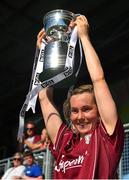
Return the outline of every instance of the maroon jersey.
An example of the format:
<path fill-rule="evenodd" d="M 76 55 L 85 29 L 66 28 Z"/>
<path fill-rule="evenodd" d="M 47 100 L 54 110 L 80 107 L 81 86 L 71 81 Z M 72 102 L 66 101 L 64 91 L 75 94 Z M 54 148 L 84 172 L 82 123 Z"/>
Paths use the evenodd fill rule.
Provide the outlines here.
<path fill-rule="evenodd" d="M 107 179 L 114 178 L 119 162 L 123 148 L 124 140 L 124 131 L 123 126 L 120 120 L 118 120 L 114 131 L 113 135 L 109 136 L 101 123 L 98 124 L 95 130 L 94 130 L 88 134 L 83 138 L 82 137 L 81 141 L 79 135 L 75 134 L 64 124 L 62 124 L 59 130 L 57 137 L 56 142 L 54 147 L 51 147 L 51 150 L 56 160 L 56 163 L 54 171 L 54 179 Z"/>

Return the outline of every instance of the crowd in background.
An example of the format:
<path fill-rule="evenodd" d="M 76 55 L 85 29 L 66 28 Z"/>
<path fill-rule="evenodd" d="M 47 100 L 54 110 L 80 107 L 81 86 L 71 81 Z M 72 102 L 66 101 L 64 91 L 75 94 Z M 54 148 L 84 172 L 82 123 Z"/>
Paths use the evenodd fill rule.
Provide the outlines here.
<path fill-rule="evenodd" d="M 19 145 L 19 151 L 14 154 L 11 167 L 5 171 L 1 178 L 2 180 L 7 179 L 13 180 L 20 179 L 26 179 L 24 180 L 30 179 L 28 180 L 35 179 L 44 179 L 44 174 L 43 174 L 41 165 L 35 159 L 33 151 L 36 150 L 44 150 L 49 146 L 50 142 L 50 141 L 46 128 L 43 128 L 40 135 L 38 134 L 37 133 L 37 127 L 35 122 L 33 121 L 28 121 L 25 126 L 25 131 L 23 139 L 23 143 Z"/>
<path fill-rule="evenodd" d="M 38 149 L 42 150 L 46 148 L 49 145 L 50 141 L 49 136 L 48 136 L 46 128 L 43 128 L 40 135 L 38 135 L 36 129 L 37 131 L 36 123 L 35 125 L 34 121 L 28 121 L 25 127 L 25 138 L 24 136 L 22 151 L 32 150 L 36 150 Z"/>

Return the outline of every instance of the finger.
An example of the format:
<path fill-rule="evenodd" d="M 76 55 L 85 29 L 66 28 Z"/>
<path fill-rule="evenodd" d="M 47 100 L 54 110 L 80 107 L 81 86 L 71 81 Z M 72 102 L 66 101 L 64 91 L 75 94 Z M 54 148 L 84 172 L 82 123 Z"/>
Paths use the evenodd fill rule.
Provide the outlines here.
<path fill-rule="evenodd" d="M 75 21 L 71 21 L 69 25 L 69 27 L 73 28 L 76 24 L 75 25 Z"/>
<path fill-rule="evenodd" d="M 44 36 L 46 34 L 44 29 L 45 28 L 41 29 L 42 30 L 38 33 L 37 38 L 37 39 Z"/>

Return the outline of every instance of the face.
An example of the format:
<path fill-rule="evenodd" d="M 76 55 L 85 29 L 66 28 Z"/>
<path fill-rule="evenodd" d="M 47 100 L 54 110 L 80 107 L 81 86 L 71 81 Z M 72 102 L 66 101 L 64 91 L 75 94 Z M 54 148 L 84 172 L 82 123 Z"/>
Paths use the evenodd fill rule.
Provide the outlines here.
<path fill-rule="evenodd" d="M 15 155 L 13 159 L 13 163 L 14 167 L 16 167 L 20 165 L 21 165 L 22 159 L 19 157 L 21 156 Z"/>
<path fill-rule="evenodd" d="M 33 164 L 34 160 L 32 156 L 30 155 L 29 155 L 24 158 L 24 159 L 26 163 L 26 164 L 31 166 Z"/>
<path fill-rule="evenodd" d="M 94 99 L 93 94 L 85 92 L 84 93 L 75 95 L 72 96 L 70 100 L 71 110 L 71 120 L 74 127 L 80 134 L 82 138 L 85 134 L 86 134 L 90 132 L 91 130 L 95 128 L 97 122 L 98 116 L 98 112 L 96 104 Z"/>
<path fill-rule="evenodd" d="M 30 136 L 30 137 L 34 135 L 35 131 L 35 128 L 33 124 L 27 124 L 26 131 L 28 136 Z"/>

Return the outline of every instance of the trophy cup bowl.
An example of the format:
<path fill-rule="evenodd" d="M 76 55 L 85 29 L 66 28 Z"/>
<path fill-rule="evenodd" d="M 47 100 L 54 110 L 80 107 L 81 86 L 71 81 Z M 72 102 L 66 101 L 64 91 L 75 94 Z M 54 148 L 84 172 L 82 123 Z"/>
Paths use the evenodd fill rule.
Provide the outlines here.
<path fill-rule="evenodd" d="M 71 21 L 71 20 L 75 20 L 75 14 L 69 11 L 60 9 L 59 9 L 48 12 L 44 17 L 43 20 L 44 28 L 48 37 L 50 37 L 45 47 L 44 52 L 44 62 L 43 71 L 39 76 L 39 80 L 42 82 L 49 79 L 58 74 L 64 71 L 68 47 L 69 42 L 71 33 L 72 31 L 69 25 Z"/>

